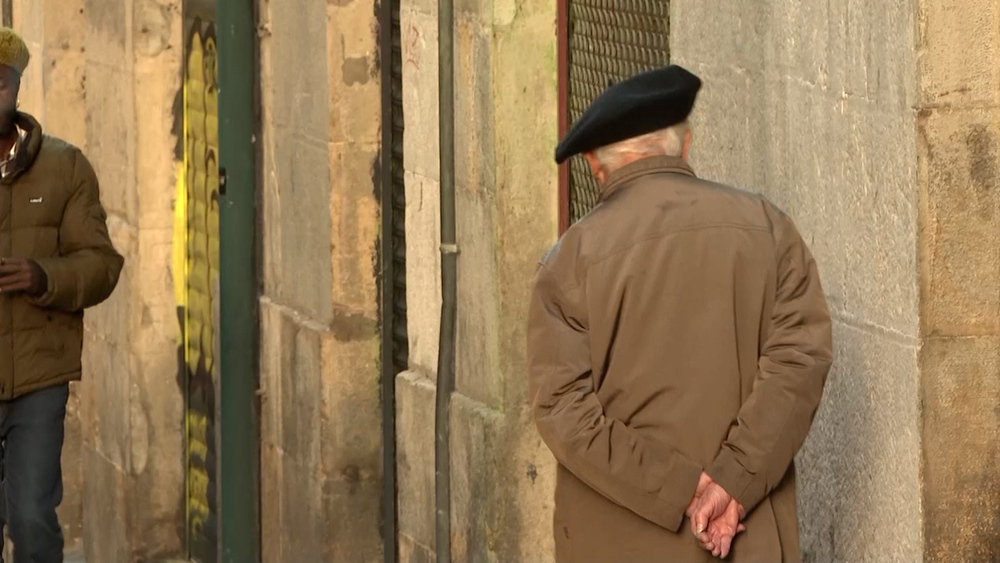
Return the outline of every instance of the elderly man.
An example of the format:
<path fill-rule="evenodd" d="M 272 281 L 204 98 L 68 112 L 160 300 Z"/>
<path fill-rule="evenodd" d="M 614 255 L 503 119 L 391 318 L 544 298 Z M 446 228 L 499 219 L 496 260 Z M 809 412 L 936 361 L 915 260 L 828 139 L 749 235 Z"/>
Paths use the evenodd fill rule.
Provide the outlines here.
<path fill-rule="evenodd" d="M 738 561 L 799 561 L 793 458 L 808 433 L 832 359 L 831 322 L 815 263 L 792 221 L 762 197 L 698 179 L 687 162 L 692 136 L 687 120 L 702 82 L 677 65 L 646 72 L 609 88 L 587 110 L 556 149 L 557 163 L 582 152 L 601 186 L 600 204 L 570 229 L 543 259 L 537 271 L 528 321 L 528 363 L 530 398 L 538 430 L 558 461 L 554 527 L 557 562 L 689 562 L 729 556 Z"/>
<path fill-rule="evenodd" d="M 78 149 L 58 139 L 44 135 L 38 121 L 16 109 L 21 76 L 28 64 L 29 52 L 24 42 L 9 28 L 0 28 L 0 269 L 0 427 L 3 497 L 0 501 L 0 524 L 6 523 L 14 548 L 14 562 L 55 563 L 63 560 L 63 537 L 55 510 L 63 498 L 60 457 L 69 381 L 80 379 L 84 309 L 104 301 L 115 288 L 124 261 L 111 244 L 94 171 Z"/>

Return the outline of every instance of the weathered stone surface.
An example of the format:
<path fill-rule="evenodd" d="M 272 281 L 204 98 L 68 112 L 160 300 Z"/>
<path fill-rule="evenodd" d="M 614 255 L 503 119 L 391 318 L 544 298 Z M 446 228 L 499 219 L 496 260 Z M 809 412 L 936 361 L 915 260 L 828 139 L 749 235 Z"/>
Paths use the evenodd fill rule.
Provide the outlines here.
<path fill-rule="evenodd" d="M 405 534 L 399 534 L 399 560 L 403 563 L 432 563 L 436 560 L 435 555 L 432 549 L 415 541 Z"/>
<path fill-rule="evenodd" d="M 265 291 L 276 300 L 293 308 L 312 319 L 325 324 L 332 319 L 331 286 L 330 224 L 329 157 L 327 144 L 310 141 L 288 130 L 289 135 L 276 134 L 269 144 L 274 153 L 268 157 L 274 165 L 266 175 L 273 184 L 266 192 L 264 205 Z"/>
<path fill-rule="evenodd" d="M 693 164 L 702 176 L 764 193 L 793 218 L 815 254 L 837 324 L 835 365 L 819 418 L 801 458 L 799 505 L 803 554 L 811 560 L 921 560 L 922 524 L 910 515 L 920 513 L 919 369 L 916 360 L 920 326 L 917 265 L 917 186 L 915 6 L 898 3 L 861 6 L 847 1 L 807 5 L 783 0 L 712 5 L 684 0 L 671 2 L 671 58 L 699 74 L 706 83 L 694 114 Z M 894 515 L 872 517 L 876 510 Z"/>
<path fill-rule="evenodd" d="M 404 120 L 405 124 L 404 138 L 406 207 L 405 215 L 407 263 L 412 265 L 407 269 L 407 325 L 409 340 L 409 364 L 412 369 L 421 370 L 434 379 L 437 367 L 441 302 L 440 209 L 439 162 L 438 49 L 436 17 L 430 7 L 411 0 L 403 0 L 400 6 Z"/>
<path fill-rule="evenodd" d="M 421 9 L 415 0 L 401 0 L 400 9 L 404 119 L 405 123 L 404 144 L 405 165 L 407 172 L 428 179 L 439 180 L 439 164 L 440 150 L 439 127 L 438 39 L 436 10 L 429 12 Z M 407 181 L 407 203 L 415 201 L 410 195 L 410 185 Z"/>
<path fill-rule="evenodd" d="M 102 191 L 102 202 L 109 213 L 118 214 L 126 218 L 134 225 L 137 213 L 137 197 L 135 181 L 135 133 L 133 75 L 88 59 L 86 70 L 88 83 L 87 88 L 87 139 L 88 155 L 101 183 Z M 115 108 L 115 111 L 105 111 L 105 108 Z"/>
<path fill-rule="evenodd" d="M 556 6 L 473 0 L 457 4 L 455 37 L 457 228 L 459 260 L 457 371 L 451 422 L 453 554 L 457 561 L 545 561 L 551 558 L 551 499 L 552 461 L 520 406 L 524 393 L 523 315 L 535 262 L 556 237 L 556 169 L 550 155 L 556 138 L 556 112 L 544 111 L 546 98 L 555 110 L 556 79 L 552 27 Z M 433 420 L 440 295 L 438 208 L 437 83 L 436 6 L 417 0 L 402 5 L 408 263 L 422 265 L 407 271 L 411 369 L 419 370 L 397 380 L 401 529 L 401 558 L 418 562 L 431 555 L 434 529 Z"/>
<path fill-rule="evenodd" d="M 924 331 L 929 335 L 968 336 L 1000 333 L 1000 284 L 996 281 L 1000 268 L 1000 199 L 995 192 L 1000 182 L 1000 129 L 997 125 L 1000 111 L 992 109 L 929 110 L 921 114 L 920 126 L 921 152 L 921 177 L 924 183 L 925 214 L 922 235 L 924 290 Z"/>
<path fill-rule="evenodd" d="M 917 279 L 915 274 L 916 164 L 914 89 L 913 15 L 900 6 L 874 6 L 843 15 L 846 2 L 801 9 L 783 1 L 729 6 L 718 11 L 700 3 L 673 2 L 671 47 L 674 59 L 698 72 L 706 83 L 693 117 L 695 123 L 693 161 L 701 176 L 764 193 L 795 219 L 817 257 L 832 307 L 851 316 L 912 337 L 917 333 Z M 850 39 L 856 33 L 892 38 L 865 48 Z M 802 36 L 806 29 L 824 30 Z M 734 106 L 743 118 L 733 118 Z"/>
<path fill-rule="evenodd" d="M 414 543 L 413 548 L 418 555 L 422 548 L 432 552 L 435 545 L 435 414 L 434 408 L 436 393 L 434 383 L 418 372 L 410 371 L 399 375 L 396 380 L 397 476 L 397 509 L 402 553 L 404 536 Z M 401 553 L 401 561 L 408 560 Z"/>
<path fill-rule="evenodd" d="M 867 326 L 836 321 L 834 334 L 837 360 L 827 382 L 823 401 L 809 437 L 797 460 L 801 545 L 804 559 L 810 561 L 919 561 L 922 553 L 922 528 L 920 519 L 912 516 L 920 513 L 920 396 L 917 372 L 917 341 L 880 334 Z"/>
<path fill-rule="evenodd" d="M 504 557 L 519 561 L 531 561 L 541 563 L 554 561 L 553 517 L 556 469 L 555 459 L 538 434 L 528 408 L 524 406 L 515 413 L 508 413 L 508 442 L 511 453 L 506 472 L 508 482 L 505 494 L 508 499 L 511 521 L 516 521 L 518 534 L 505 537 L 507 550 Z"/>
<path fill-rule="evenodd" d="M 323 411 L 319 419 L 323 434 L 321 445 L 323 480 L 322 488 L 325 514 L 326 559 L 334 561 L 373 561 L 381 558 L 382 542 L 380 533 L 382 484 L 382 418 L 379 381 L 379 340 L 374 328 L 376 323 L 374 315 L 363 320 L 373 328 L 368 335 L 345 341 L 336 327 L 323 335 L 322 352 L 323 369 L 322 396 Z M 368 286 L 374 286 L 373 270 L 369 269 Z M 373 296 L 370 303 L 378 303 Z"/>
<path fill-rule="evenodd" d="M 305 9 L 288 10 L 266 1 L 261 5 L 261 75 L 263 83 L 264 294 L 262 300 L 262 480 L 262 491 L 274 497 L 261 501 L 275 518 L 262 523 L 264 560 L 273 561 L 339 560 L 372 561 L 381 558 L 381 433 L 376 256 L 380 225 L 375 181 L 379 168 L 380 113 L 375 6 L 372 2 L 318 3 Z"/>
<path fill-rule="evenodd" d="M 514 2 L 496 1 L 496 38 L 493 45 L 493 60 L 504 79 L 493 82 L 491 95 L 497 108 L 493 134 L 498 157 L 495 175 L 497 258 L 498 323 L 500 327 L 498 381 L 502 389 L 503 403 L 512 412 L 525 403 L 526 371 L 525 366 L 526 318 L 532 282 L 537 262 L 557 238 L 558 175 L 552 156 L 558 135 L 558 113 L 538 109 L 558 107 L 555 47 L 551 37 L 551 23 L 556 16 L 554 4 L 545 2 L 521 4 L 514 15 L 510 10 Z M 532 503 L 520 511 L 525 521 L 532 521 Z M 528 524 L 521 529 L 526 533 L 532 528 Z"/>
<path fill-rule="evenodd" d="M 329 119 L 325 122 L 330 126 L 329 136 L 335 142 L 379 143 L 380 139 L 381 123 L 381 106 L 378 52 L 378 23 L 374 15 L 377 10 L 377 2 L 370 0 L 353 2 L 341 7 L 335 4 L 327 4 L 327 21 L 330 32 L 326 35 L 329 58 L 325 76 L 329 82 Z M 342 102 L 346 99 L 352 100 L 348 105 Z"/>
<path fill-rule="evenodd" d="M 442 304 L 441 287 L 440 218 L 440 188 L 438 182 L 407 170 L 404 178 L 407 204 L 405 214 L 407 263 L 411 264 L 406 273 L 407 322 L 410 368 L 424 373 L 432 378 L 436 377 L 439 346 L 440 313 Z"/>
<path fill-rule="evenodd" d="M 133 558 L 129 548 L 130 521 L 133 512 L 129 509 L 127 495 L 128 488 L 127 479 L 121 469 L 106 459 L 96 450 L 86 449 L 86 475 L 83 501 L 86 513 L 84 521 L 85 552 L 87 561 L 129 561 Z"/>
<path fill-rule="evenodd" d="M 923 395 L 923 494 L 925 514 L 926 561 L 989 560 L 998 558 L 998 521 L 995 511 L 981 507 L 995 505 L 1000 477 L 996 456 L 996 440 L 1000 423 L 996 409 L 1000 368 L 1000 244 L 1000 198 L 996 197 L 1000 166 L 996 152 L 1000 130 L 997 124 L 1000 95 L 996 89 L 1000 76 L 991 61 L 996 51 L 1000 8 L 995 2 L 977 1 L 955 4 L 938 0 L 920 1 L 919 119 L 921 204 L 920 245 L 921 298 L 924 347 L 921 355 Z"/>
<path fill-rule="evenodd" d="M 926 561 L 983 561 L 995 559 L 1000 553 L 1000 516 L 990 508 L 1000 503 L 1000 491 L 996 486 L 999 477 L 997 444 L 1000 439 L 1000 415 L 996 406 L 1000 400 L 1000 336 L 978 337 L 933 337 L 927 340 L 922 356 L 924 383 L 924 453 L 923 458 L 927 548 Z"/>
<path fill-rule="evenodd" d="M 112 66 L 124 71 L 129 68 L 128 62 L 131 46 L 128 41 L 130 24 L 128 17 L 129 11 L 127 6 L 133 0 L 85 0 L 84 10 L 88 21 L 86 48 L 88 61 L 93 61 Z"/>
<path fill-rule="evenodd" d="M 512 470 L 504 443 L 504 416 L 482 404 L 456 394 L 451 402 L 451 429 L 450 436 L 451 464 L 452 556 L 457 561 L 501 561 L 506 559 L 497 544 L 504 541 L 504 536 L 518 527 L 503 528 L 512 515 L 505 510 L 509 505 L 505 493 L 505 475 Z"/>
<path fill-rule="evenodd" d="M 997 106 L 1000 102 L 1000 69 L 995 65 L 1000 47 L 1000 29 L 996 25 L 1000 17 L 1000 5 L 990 0 L 971 0 L 960 4 L 942 0 L 923 0 L 918 3 L 920 12 L 920 33 L 917 46 L 922 52 L 920 59 L 920 93 L 923 105 L 940 107 Z"/>
<path fill-rule="evenodd" d="M 285 521 L 281 491 L 284 483 L 283 472 L 282 454 L 276 443 L 262 440 L 261 446 L 261 489 L 260 494 L 261 502 L 260 513 L 267 516 L 261 519 L 261 563 L 280 563 L 283 559 L 284 542 L 285 538 L 282 531 Z M 269 400 L 273 400 L 270 396 L 264 396 Z"/>

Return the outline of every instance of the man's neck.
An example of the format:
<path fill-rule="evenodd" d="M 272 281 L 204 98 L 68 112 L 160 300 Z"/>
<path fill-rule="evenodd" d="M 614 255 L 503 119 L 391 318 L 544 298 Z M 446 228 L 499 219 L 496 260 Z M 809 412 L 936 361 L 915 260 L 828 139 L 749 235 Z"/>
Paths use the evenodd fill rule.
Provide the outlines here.
<path fill-rule="evenodd" d="M 0 157 L 6 156 L 11 150 L 19 138 L 20 134 L 16 124 L 16 117 L 12 116 L 9 126 L 4 128 L 4 129 L 0 134 Z"/>

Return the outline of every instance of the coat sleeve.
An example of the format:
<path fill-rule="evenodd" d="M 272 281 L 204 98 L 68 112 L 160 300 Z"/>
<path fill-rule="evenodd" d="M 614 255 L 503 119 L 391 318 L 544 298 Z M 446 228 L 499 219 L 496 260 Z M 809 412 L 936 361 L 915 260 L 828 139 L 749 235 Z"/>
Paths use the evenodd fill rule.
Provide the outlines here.
<path fill-rule="evenodd" d="M 763 344 L 754 385 L 708 474 L 739 501 L 747 512 L 753 510 L 781 481 L 806 437 L 819 404 L 827 375 L 832 362 L 832 339 L 831 320 L 815 261 L 791 220 L 769 207 L 776 248 L 777 268 L 776 294 L 771 316 L 771 328 Z"/>
<path fill-rule="evenodd" d="M 114 248 L 109 236 L 106 221 L 107 215 L 100 201 L 98 180 L 89 162 L 79 151 L 74 151 L 72 178 L 73 191 L 66 205 L 59 231 L 59 256 L 36 259 L 48 278 L 48 289 L 46 293 L 31 302 L 38 306 L 73 312 L 96 305 L 108 298 L 117 284 L 124 259 Z"/>
<path fill-rule="evenodd" d="M 701 467 L 674 449 L 650 442 L 619 420 L 606 416 L 595 392 L 590 361 L 589 337 L 579 288 L 564 293 L 546 266 L 541 266 L 538 272 L 529 309 L 528 332 L 528 381 L 533 415 L 540 434 L 559 462 L 582 481 L 611 501 L 664 528 L 677 533 L 682 525 L 686 509 L 693 497 L 702 471 Z"/>

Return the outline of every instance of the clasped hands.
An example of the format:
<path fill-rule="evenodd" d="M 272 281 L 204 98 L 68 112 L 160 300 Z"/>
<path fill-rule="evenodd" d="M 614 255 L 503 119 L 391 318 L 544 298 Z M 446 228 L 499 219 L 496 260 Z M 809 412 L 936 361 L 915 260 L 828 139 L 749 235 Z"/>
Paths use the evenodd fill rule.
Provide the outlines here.
<path fill-rule="evenodd" d="M 724 558 L 728 556 L 734 536 L 745 530 L 745 526 L 740 521 L 746 516 L 743 507 L 728 493 L 703 472 L 701 476 L 694 496 L 685 513 L 690 519 L 693 533 L 703 548 L 712 552 L 713 556 Z"/>

